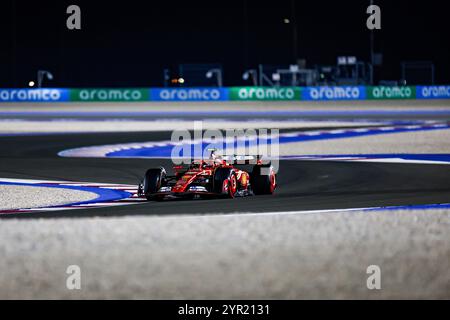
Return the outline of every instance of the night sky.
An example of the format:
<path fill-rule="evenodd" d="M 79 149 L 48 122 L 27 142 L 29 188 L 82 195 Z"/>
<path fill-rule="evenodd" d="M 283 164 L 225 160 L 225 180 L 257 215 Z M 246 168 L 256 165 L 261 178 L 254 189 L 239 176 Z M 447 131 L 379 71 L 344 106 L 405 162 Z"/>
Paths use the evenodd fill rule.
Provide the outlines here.
<path fill-rule="evenodd" d="M 369 32 L 366 27 L 366 9 L 370 1 L 343 1 L 297 0 L 293 17 L 291 0 L 261 1 L 246 0 L 174 1 L 77 1 L 22 1 L 2 0 L 0 15 L 1 48 L 0 55 L 0 87 L 26 87 L 29 80 L 34 80 L 38 69 L 50 70 L 56 78 L 50 84 L 54 87 L 146 87 L 163 85 L 163 68 L 171 68 L 174 72 L 180 63 L 220 63 L 224 69 L 225 85 L 244 85 L 241 75 L 244 69 L 256 67 L 258 63 L 284 65 L 294 62 L 292 23 L 286 24 L 283 19 L 297 20 L 298 58 L 306 59 L 308 68 L 318 64 L 335 64 L 337 55 L 355 55 L 361 60 L 369 60 Z M 374 0 L 382 9 L 382 29 L 375 32 L 377 49 L 384 54 L 384 65 L 377 69 L 376 79 L 400 80 L 400 62 L 404 60 L 430 60 L 435 63 L 437 83 L 450 83 L 450 14 L 445 1 Z M 66 8 L 71 4 L 80 5 L 82 13 L 82 30 L 73 31 L 66 29 Z"/>

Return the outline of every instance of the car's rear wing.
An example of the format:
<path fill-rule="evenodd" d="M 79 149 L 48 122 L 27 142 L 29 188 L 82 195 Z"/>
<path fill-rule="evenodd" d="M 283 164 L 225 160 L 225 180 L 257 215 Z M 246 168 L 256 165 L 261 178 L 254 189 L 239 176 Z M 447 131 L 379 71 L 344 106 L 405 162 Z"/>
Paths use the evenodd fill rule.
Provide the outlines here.
<path fill-rule="evenodd" d="M 262 164 L 262 156 L 260 155 L 223 155 L 222 158 L 224 160 L 231 164 L 236 165 L 243 164 L 241 165 L 248 164 Z"/>

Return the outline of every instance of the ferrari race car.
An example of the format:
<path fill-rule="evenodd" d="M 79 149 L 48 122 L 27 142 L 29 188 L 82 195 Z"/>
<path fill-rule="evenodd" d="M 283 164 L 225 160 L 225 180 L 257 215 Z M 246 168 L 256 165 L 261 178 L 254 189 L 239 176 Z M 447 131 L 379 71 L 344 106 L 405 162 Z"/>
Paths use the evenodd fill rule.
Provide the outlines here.
<path fill-rule="evenodd" d="M 174 176 L 167 175 L 166 171 L 163 167 L 153 168 L 147 170 L 143 179 L 138 188 L 138 196 L 144 197 L 148 200 L 154 200 L 158 201 L 167 198 L 197 198 L 220 197 L 232 198 L 239 196 L 273 194 L 277 185 L 275 172 L 273 168 L 270 164 L 262 164 L 261 158 L 252 156 L 215 156 L 214 152 L 211 152 L 211 157 L 207 160 L 195 160 L 191 161 L 190 165 L 178 165 L 173 167 Z M 243 164 L 248 164 L 251 160 L 255 160 L 253 166 L 252 173 L 236 168 L 236 165 Z M 265 168 L 269 170 L 263 170 Z"/>

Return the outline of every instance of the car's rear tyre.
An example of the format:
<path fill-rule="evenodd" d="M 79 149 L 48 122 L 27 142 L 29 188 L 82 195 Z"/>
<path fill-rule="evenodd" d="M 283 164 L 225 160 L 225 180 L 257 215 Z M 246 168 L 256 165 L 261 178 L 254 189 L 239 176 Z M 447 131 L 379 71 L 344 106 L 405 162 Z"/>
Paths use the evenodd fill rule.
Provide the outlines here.
<path fill-rule="evenodd" d="M 162 187 L 165 182 L 166 170 L 162 167 L 158 168 L 148 169 L 144 176 L 143 187 L 143 192 L 147 200 L 153 200 L 158 201 L 162 200 L 162 197 L 156 194 L 161 187 Z"/>
<path fill-rule="evenodd" d="M 273 194 L 275 190 L 276 186 L 276 175 L 274 171 L 272 166 L 255 165 L 252 172 L 250 179 L 252 190 L 255 195 Z M 268 174 L 263 174 L 263 169 L 267 169 L 269 170 Z"/>
<path fill-rule="evenodd" d="M 226 197 L 233 198 L 235 197 L 238 187 L 237 179 L 233 169 L 229 168 L 217 168 L 214 174 L 214 186 L 213 184 L 214 192 Z"/>

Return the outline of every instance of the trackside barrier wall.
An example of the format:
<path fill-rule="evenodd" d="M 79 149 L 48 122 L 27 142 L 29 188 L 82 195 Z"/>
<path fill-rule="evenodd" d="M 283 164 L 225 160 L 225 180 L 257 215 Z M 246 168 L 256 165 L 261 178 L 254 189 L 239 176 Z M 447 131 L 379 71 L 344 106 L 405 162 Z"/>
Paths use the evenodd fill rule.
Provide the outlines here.
<path fill-rule="evenodd" d="M 211 87 L 197 88 L 182 87 L 178 88 L 79 88 L 75 89 L 59 88 L 32 88 L 0 89 L 0 102 L 113 102 L 173 101 L 261 101 L 312 101 L 361 100 L 412 99 L 450 99 L 450 85 L 441 85 L 439 86 L 337 86 L 301 87 L 240 87 L 218 88 Z"/>

